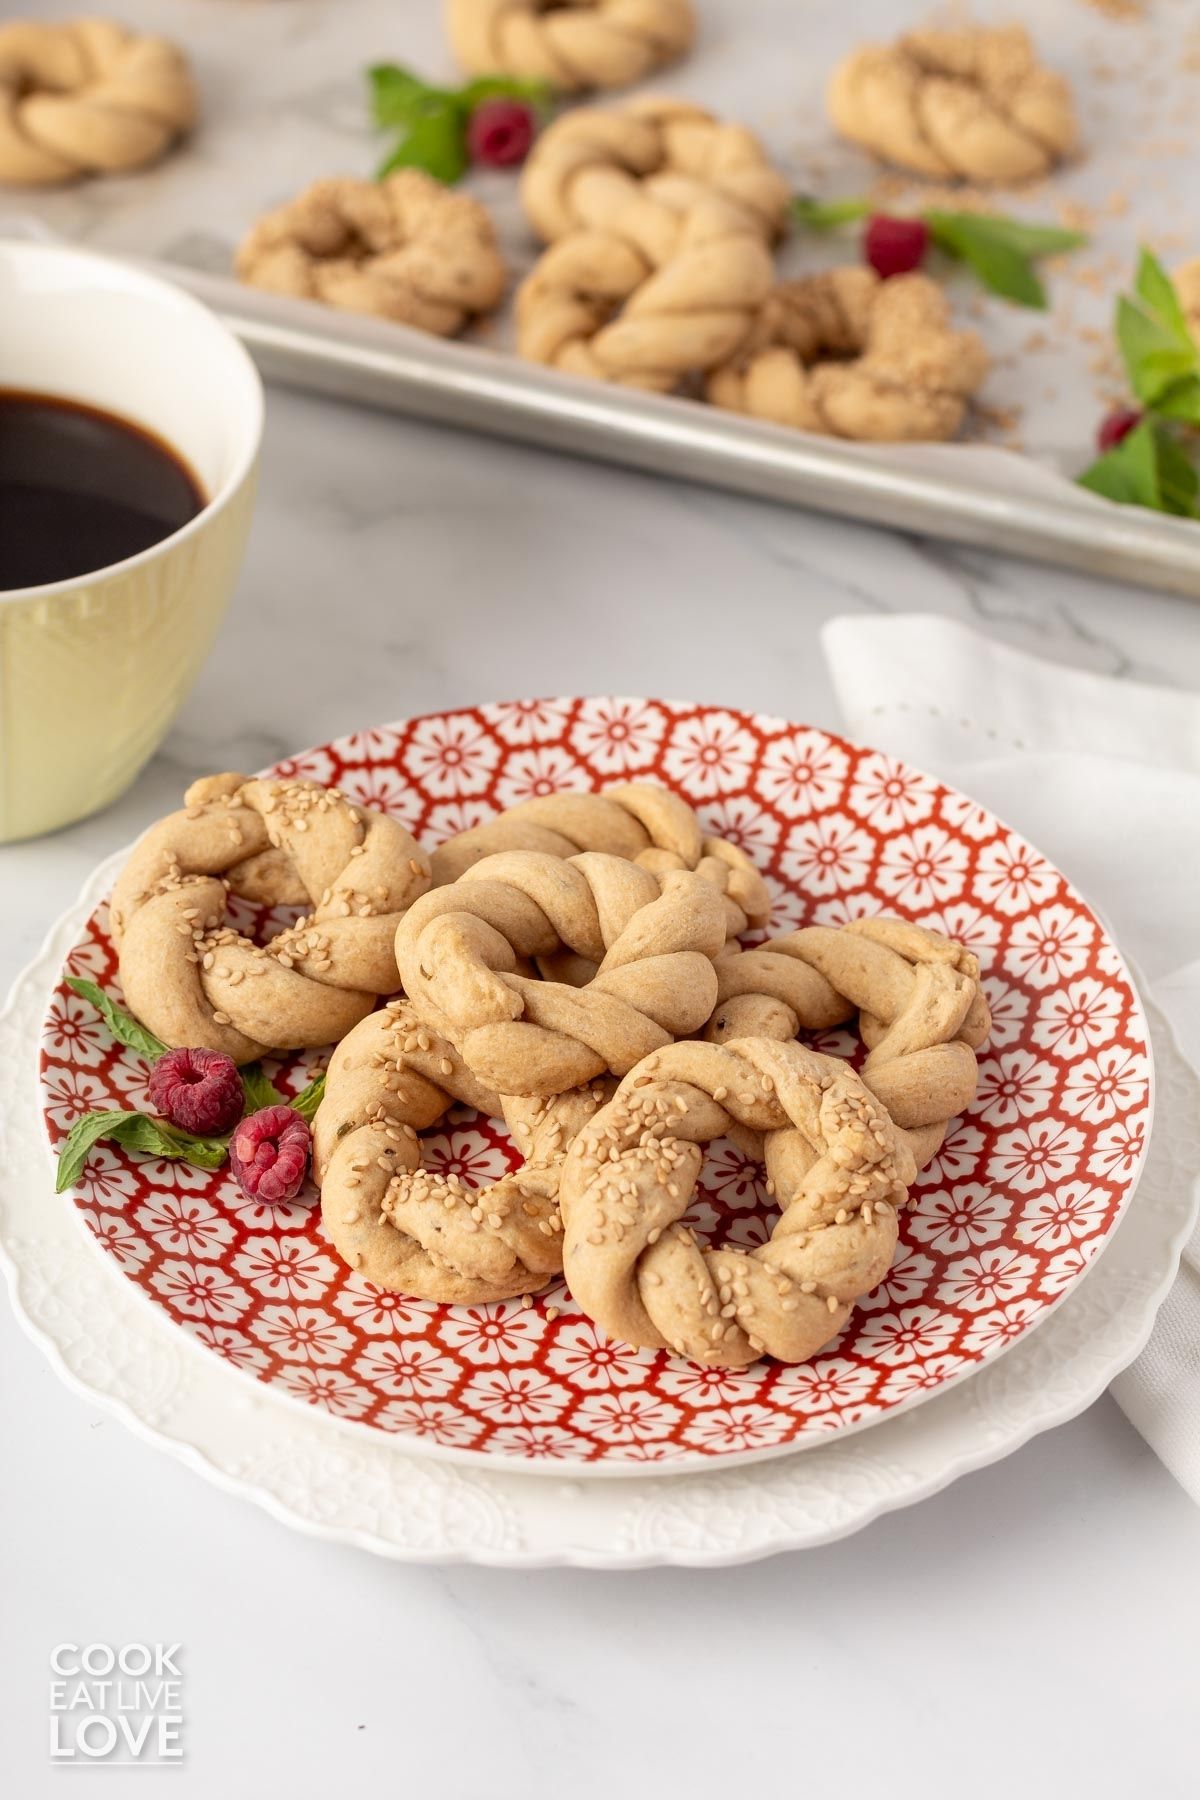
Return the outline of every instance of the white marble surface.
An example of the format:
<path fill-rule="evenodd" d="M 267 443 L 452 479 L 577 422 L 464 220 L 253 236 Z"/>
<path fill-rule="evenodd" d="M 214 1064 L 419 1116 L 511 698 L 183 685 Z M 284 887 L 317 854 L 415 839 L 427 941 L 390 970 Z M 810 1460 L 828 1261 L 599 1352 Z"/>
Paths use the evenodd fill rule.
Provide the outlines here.
<path fill-rule="evenodd" d="M 67 1391 L 0 1308 L 0 1432 L 7 1478 L 0 1486 L 0 1725 L 11 1792 L 28 1798 L 60 1790 L 46 1756 L 47 1655 L 56 1641 L 166 1639 L 184 1643 L 188 1758 L 181 1773 L 139 1772 L 136 1793 L 316 1795 L 381 1782 L 400 1793 L 511 1798 L 560 1782 L 579 1795 L 771 1791 L 785 1784 L 915 1795 L 1192 1795 L 1197 1789 L 1194 1730 L 1200 1517 L 1109 1401 L 1005 1462 L 839 1546 L 739 1571 L 604 1576 L 407 1570 L 297 1536 L 155 1452 Z M 1200 614 L 1189 604 L 271 392 L 261 499 L 247 566 L 219 644 L 165 746 L 130 794 L 106 814 L 52 839 L 0 851 L 0 987 L 7 985 L 94 862 L 173 804 L 187 779 L 213 767 L 256 766 L 305 743 L 412 710 L 533 692 L 619 689 L 692 696 L 837 724 L 814 633 L 834 612 L 922 608 L 982 622 L 999 635 L 1081 666 L 1200 689 Z M 125 8 L 199 41 L 210 104 L 218 114 L 254 98 L 275 165 L 312 173 L 340 80 L 327 52 L 335 12 L 351 69 L 410 34 L 436 44 L 426 8 L 294 0 L 127 0 Z M 96 193 L 46 204 L 45 216 L 98 242 L 135 243 L 128 204 Z M 284 20 L 292 63 L 260 59 L 270 13 Z M 131 1775 L 90 1776 L 125 1790 Z"/>

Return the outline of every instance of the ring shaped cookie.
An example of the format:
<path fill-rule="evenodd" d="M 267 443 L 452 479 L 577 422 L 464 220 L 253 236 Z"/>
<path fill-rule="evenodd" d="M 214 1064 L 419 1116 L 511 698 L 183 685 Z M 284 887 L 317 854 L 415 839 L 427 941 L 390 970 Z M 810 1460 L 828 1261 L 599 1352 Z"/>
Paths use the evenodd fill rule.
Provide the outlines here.
<path fill-rule="evenodd" d="M 1015 25 L 999 29 L 919 30 L 905 34 L 892 45 L 867 45 L 852 53 L 835 69 L 828 91 L 829 116 L 839 133 L 891 164 L 943 180 L 960 178 L 980 183 L 1024 182 L 1043 175 L 1072 152 L 1078 131 L 1070 89 L 1062 77 L 1039 64 L 1025 28 Z"/>
<path fill-rule="evenodd" d="M 700 875 L 671 869 L 660 876 L 623 859 L 590 852 L 564 860 L 536 852 L 514 850 L 483 858 L 451 885 L 422 895 L 398 924 L 395 953 L 405 992 L 424 1021 L 456 1045 L 473 1076 L 498 1094 L 555 1096 L 610 1072 L 621 1077 L 652 1050 L 703 1028 L 717 1000 L 713 960 L 726 942 L 726 912 L 720 892 Z M 552 978 L 536 979 L 538 966 Z"/>
<path fill-rule="evenodd" d="M 772 903 L 764 879 L 744 851 L 731 842 L 705 835 L 691 807 L 668 790 L 651 783 L 634 783 L 610 788 L 599 794 L 562 792 L 529 800 L 453 837 L 433 851 L 431 861 L 434 886 L 451 883 L 483 857 L 505 850 L 532 850 L 565 859 L 587 850 L 624 858 L 661 875 L 674 868 L 698 873 L 715 886 L 724 898 L 729 939 L 766 924 Z"/>
<path fill-rule="evenodd" d="M 88 175 L 123 173 L 156 161 L 195 122 L 198 102 L 187 63 L 180 51 L 160 37 L 137 34 L 108 19 L 87 18 L 57 23 L 16 21 L 0 26 L 0 183 L 37 186 L 69 182 Z"/>
<path fill-rule="evenodd" d="M 721 408 L 809 431 L 865 441 L 945 440 L 960 429 L 968 400 L 987 374 L 987 355 L 977 334 L 951 329 L 949 305 L 939 286 L 916 272 L 883 281 L 868 268 L 846 266 L 777 286 L 736 357 L 709 375 L 706 397 Z"/>
<path fill-rule="evenodd" d="M 109 912 L 126 1003 L 146 1027 L 170 1045 L 205 1046 L 245 1063 L 273 1051 L 321 1046 L 338 1040 L 400 984 L 393 947 L 399 916 L 429 885 L 429 859 L 399 822 L 311 781 L 259 779 L 227 774 L 203 779 L 188 788 L 183 809 L 156 823 L 139 841 L 115 885 Z M 313 911 L 266 945 L 257 945 L 227 925 L 227 891 L 270 901 L 275 883 L 294 895 L 297 878 Z"/>
<path fill-rule="evenodd" d="M 323 1224 L 336 1250 L 351 1267 L 379 1288 L 449 1303 L 483 1303 L 539 1290 L 562 1271 L 562 1236 L 557 1197 L 563 1157 L 575 1134 L 610 1094 L 610 1081 L 543 1100 L 499 1096 L 474 1078 L 452 1042 L 424 1024 L 409 1001 L 397 1000 L 363 1020 L 337 1047 L 327 1073 L 325 1093 L 314 1123 L 314 1169 L 320 1183 Z M 457 1177 L 424 1168 L 419 1133 L 457 1101 L 504 1119 L 526 1160 L 521 1168 L 478 1190 L 469 1190 Z"/>
<path fill-rule="evenodd" d="M 689 0 L 522 0 L 446 0 L 446 26 L 452 50 L 462 67 L 473 75 L 504 75 L 544 81 L 563 93 L 623 86 L 637 81 L 685 53 L 694 39 L 696 20 Z"/>
<path fill-rule="evenodd" d="M 235 269 L 244 282 L 276 293 L 317 300 L 341 309 L 379 316 L 445 337 L 457 333 L 472 317 L 492 311 L 503 296 L 507 276 L 490 217 L 479 202 L 450 190 L 418 169 L 402 169 L 378 182 L 343 177 L 318 181 L 290 201 L 259 219 L 238 249 Z"/>
<path fill-rule="evenodd" d="M 616 107 L 577 108 L 559 117 L 538 137 L 521 174 L 521 199 L 526 216 L 544 242 L 551 243 L 579 230 L 614 230 L 634 237 L 656 261 L 656 246 L 671 246 L 679 211 L 703 199 L 719 199 L 768 242 L 783 232 L 791 185 L 771 164 L 759 139 L 744 126 L 722 121 L 694 103 L 650 94 Z"/>
<path fill-rule="evenodd" d="M 903 920 L 882 917 L 856 920 L 838 928 L 808 927 L 745 952 L 730 944 L 716 961 L 719 1001 L 705 1034 L 712 1043 L 751 1036 L 790 1041 L 798 1031 L 825 1031 L 858 1013 L 859 1030 L 870 1051 L 859 1073 L 907 1139 L 918 1168 L 929 1162 L 941 1145 L 949 1122 L 968 1108 L 977 1086 L 976 1051 L 988 1036 L 990 1017 L 974 954 L 940 934 Z"/>
<path fill-rule="evenodd" d="M 550 245 L 517 292 L 517 351 L 527 359 L 574 373 L 664 393 L 730 359 L 740 348 L 773 286 L 772 256 L 757 228 L 748 227 L 743 210 L 715 197 L 694 201 L 674 192 L 655 203 L 652 233 L 642 232 L 644 209 L 637 200 L 608 229 L 576 231 Z"/>
<path fill-rule="evenodd" d="M 615 1095 L 578 1134 L 568 1153 L 560 1184 L 565 1276 L 574 1298 L 610 1338 L 639 1346 L 670 1350 L 710 1366 L 738 1368 L 767 1353 L 786 1363 L 806 1360 L 843 1327 L 855 1301 L 876 1286 L 889 1269 L 897 1237 L 896 1209 L 905 1202 L 914 1167 L 907 1146 L 888 1115 L 846 1063 L 789 1043 L 739 1038 L 723 1045 L 678 1043 L 651 1055 L 622 1081 Z M 768 1181 L 782 1212 L 768 1243 L 752 1251 L 701 1246 L 682 1224 L 702 1162 L 701 1146 L 734 1128 L 763 1135 Z"/>

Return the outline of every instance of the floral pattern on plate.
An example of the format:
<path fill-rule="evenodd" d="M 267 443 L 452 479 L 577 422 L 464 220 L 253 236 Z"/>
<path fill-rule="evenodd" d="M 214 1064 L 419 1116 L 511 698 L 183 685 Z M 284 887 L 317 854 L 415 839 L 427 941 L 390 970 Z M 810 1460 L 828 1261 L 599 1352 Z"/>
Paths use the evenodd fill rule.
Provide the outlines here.
<path fill-rule="evenodd" d="M 979 956 L 994 1017 L 975 1104 L 918 1180 L 893 1269 L 835 1340 L 799 1369 L 764 1363 L 730 1374 L 605 1342 L 558 1284 L 532 1302 L 463 1309 L 379 1293 L 339 1263 L 324 1240 L 314 1191 L 276 1209 L 245 1200 L 228 1174 L 144 1159 L 107 1144 L 95 1150 L 73 1196 L 79 1219 L 102 1252 L 197 1344 L 251 1378 L 357 1427 L 519 1465 L 689 1466 L 821 1440 L 917 1403 L 992 1359 L 1040 1321 L 1087 1271 L 1132 1193 L 1148 1136 L 1152 1073 L 1145 1018 L 1125 966 L 1090 909 L 1047 861 L 977 805 L 895 760 L 806 726 L 728 710 L 620 697 L 523 701 L 440 714 L 364 731 L 289 759 L 285 770 L 330 782 L 397 815 L 430 847 L 526 796 L 657 779 L 697 805 L 706 828 L 742 843 L 766 874 L 777 901 L 773 930 L 892 912 L 958 935 Z M 56 1147 L 81 1110 L 139 1105 L 144 1072 L 60 980 L 48 1008 L 42 1040 L 42 1109 Z M 689 1219 L 748 1247 L 765 1239 L 774 1215 L 759 1174 L 731 1144 L 712 1146 Z M 427 1139 L 426 1160 L 475 1182 L 517 1162 L 501 1126 L 458 1109 Z M 105 906 L 97 907 L 61 974 L 85 974 L 120 996 Z M 284 1089 L 304 1085 L 304 1057 L 271 1068 Z M 853 1040 L 831 1033 L 816 1047 L 845 1054 Z M 262 932 L 282 923 L 263 915 L 252 922 Z"/>

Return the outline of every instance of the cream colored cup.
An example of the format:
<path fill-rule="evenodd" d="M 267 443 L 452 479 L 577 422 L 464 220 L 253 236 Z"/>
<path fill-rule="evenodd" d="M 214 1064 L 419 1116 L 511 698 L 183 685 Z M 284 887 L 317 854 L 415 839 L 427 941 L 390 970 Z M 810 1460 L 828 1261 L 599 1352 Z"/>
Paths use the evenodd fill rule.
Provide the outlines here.
<path fill-rule="evenodd" d="M 66 396 L 107 410 L 155 432 L 182 455 L 199 479 L 208 502 L 193 520 L 154 547 L 108 568 L 57 583 L 0 592 L 0 843 L 39 834 L 84 817 L 122 794 L 157 748 L 206 657 L 227 605 L 242 560 L 254 499 L 263 410 L 261 383 L 247 354 L 215 316 L 191 297 L 136 269 L 71 247 L 0 242 L 0 387 Z"/>

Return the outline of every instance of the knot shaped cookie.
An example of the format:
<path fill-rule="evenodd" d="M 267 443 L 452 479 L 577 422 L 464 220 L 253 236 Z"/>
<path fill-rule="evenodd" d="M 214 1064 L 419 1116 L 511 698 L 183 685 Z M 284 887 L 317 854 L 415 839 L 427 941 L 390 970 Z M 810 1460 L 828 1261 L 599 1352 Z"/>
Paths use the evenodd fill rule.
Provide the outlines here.
<path fill-rule="evenodd" d="M 808 927 L 745 952 L 729 945 L 716 962 L 719 1001 L 706 1034 L 714 1042 L 751 1035 L 787 1041 L 799 1030 L 825 1031 L 859 1013 L 859 1030 L 870 1051 L 859 1073 L 906 1137 L 918 1167 L 928 1163 L 942 1143 L 948 1123 L 969 1106 L 977 1086 L 976 1051 L 988 1036 L 990 1018 L 975 955 L 941 934 L 900 919 L 882 917 L 852 921 L 843 927 Z"/>
<path fill-rule="evenodd" d="M 550 245 L 517 292 L 517 351 L 526 358 L 569 372 L 665 393 L 674 390 L 685 377 L 707 371 L 735 355 L 769 293 L 773 278 L 771 257 L 758 228 L 748 224 L 744 210 L 714 196 L 693 201 L 673 191 L 655 203 L 654 231 L 642 232 L 646 212 L 633 183 L 629 206 L 607 228 L 575 231 Z"/>
<path fill-rule="evenodd" d="M 615 230 L 640 246 L 656 266 L 669 259 L 678 230 L 677 214 L 705 197 L 723 200 L 747 227 L 770 241 L 782 231 L 791 190 L 784 176 L 772 167 L 758 138 L 743 126 L 722 122 L 699 106 L 661 96 L 645 96 L 618 108 L 579 108 L 560 117 L 538 138 L 521 174 L 521 199 L 527 218 L 547 244 L 580 230 Z"/>
<path fill-rule="evenodd" d="M 537 1290 L 561 1272 L 562 1236 L 557 1194 L 563 1159 L 573 1137 L 611 1093 L 611 1082 L 540 1100 L 498 1096 L 474 1077 L 452 1042 L 425 1025 L 408 1001 L 397 1000 L 363 1020 L 339 1045 L 331 1061 L 314 1128 L 314 1168 L 321 1187 L 322 1218 L 328 1235 L 345 1262 L 379 1288 L 449 1303 L 483 1303 Z M 456 1177 L 423 1167 L 419 1133 L 457 1101 L 505 1120 L 526 1160 L 522 1167 L 479 1190 L 470 1190 Z"/>
<path fill-rule="evenodd" d="M 690 0 L 446 0 L 446 26 L 452 50 L 462 67 L 473 75 L 504 75 L 545 81 L 562 92 L 628 85 L 683 54 L 694 40 L 695 22 Z"/>
<path fill-rule="evenodd" d="M 401 169 L 380 182 L 345 177 L 321 180 L 256 222 L 236 253 L 236 271 L 243 281 L 275 293 L 318 300 L 352 312 L 372 314 L 443 336 L 454 335 L 474 315 L 490 311 L 502 298 L 507 276 L 490 217 L 478 201 L 451 191 L 418 169 Z"/>
<path fill-rule="evenodd" d="M 914 1171 L 911 1156 L 887 1114 L 846 1063 L 792 1044 L 744 1038 L 723 1045 L 680 1043 L 654 1053 L 620 1084 L 615 1096 L 575 1138 L 562 1173 L 559 1202 L 565 1226 L 564 1271 L 574 1297 L 609 1337 L 635 1345 L 670 1350 L 704 1364 L 737 1369 L 765 1353 L 789 1363 L 807 1359 L 842 1328 L 856 1299 L 876 1286 L 890 1267 L 897 1236 L 896 1208 L 904 1203 Z M 702 1161 L 700 1146 L 734 1127 L 763 1136 L 767 1174 L 781 1213 L 768 1244 L 754 1250 L 702 1247 L 679 1221 L 686 1213 Z"/>
<path fill-rule="evenodd" d="M 478 1079 L 498 1093 L 547 1096 L 579 1086 L 606 1072 L 623 1075 L 652 1050 L 702 1028 L 716 1002 L 717 984 L 711 961 L 725 942 L 725 909 L 719 892 L 700 875 L 674 870 L 658 875 L 620 858 L 589 852 L 564 860 L 536 852 L 516 851 L 485 857 L 448 888 L 435 889 L 414 903 L 396 932 L 396 957 L 405 991 L 422 1017 L 460 1047 L 464 1063 Z M 536 979 L 535 964 L 547 972 L 567 979 Z"/>
<path fill-rule="evenodd" d="M 378 996 L 399 988 L 393 945 L 399 916 L 429 885 L 429 861 L 401 824 L 314 782 L 221 775 L 195 782 L 186 792 L 185 808 L 156 823 L 140 840 L 115 885 L 109 912 L 126 1003 L 147 1028 L 170 1045 L 205 1046 L 245 1063 L 269 1052 L 324 1045 L 339 1039 L 372 1009 Z M 266 945 L 256 945 L 225 922 L 228 889 L 267 899 L 279 869 L 283 885 L 299 880 L 312 912 Z"/>
<path fill-rule="evenodd" d="M 730 842 L 704 834 L 692 808 L 668 790 L 651 783 L 631 783 L 596 794 L 566 792 L 534 798 L 452 838 L 431 853 L 433 885 L 450 884 L 483 857 L 504 850 L 533 850 L 564 859 L 589 850 L 624 858 L 660 874 L 673 868 L 697 872 L 719 889 L 725 900 L 727 937 L 766 925 L 770 910 L 770 895 L 762 876 L 743 850 Z"/>
<path fill-rule="evenodd" d="M 1025 28 L 1015 25 L 999 29 L 919 30 L 905 34 L 892 45 L 865 45 L 836 67 L 828 88 L 828 109 L 835 129 L 888 163 L 941 179 L 961 178 L 980 183 L 1020 182 L 1044 175 L 1073 150 L 1078 130 L 1069 86 L 1060 76 L 1038 63 Z"/>
<path fill-rule="evenodd" d="M 187 62 L 179 50 L 162 38 L 134 33 L 114 22 L 96 17 L 54 23 L 16 21 L 0 26 L 0 184 L 54 185 L 89 175 L 125 172 L 155 161 L 196 121 L 197 100 Z"/>
<path fill-rule="evenodd" d="M 949 304 L 937 283 L 916 272 L 882 281 L 870 268 L 844 267 L 779 285 L 773 292 L 735 360 L 714 371 L 707 380 L 707 398 L 720 407 L 776 423 L 861 441 L 945 440 L 958 433 L 969 397 L 987 376 L 987 354 L 977 334 L 951 329 Z"/>

